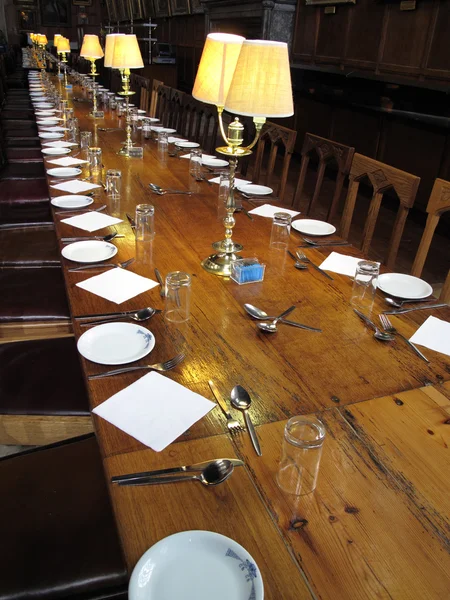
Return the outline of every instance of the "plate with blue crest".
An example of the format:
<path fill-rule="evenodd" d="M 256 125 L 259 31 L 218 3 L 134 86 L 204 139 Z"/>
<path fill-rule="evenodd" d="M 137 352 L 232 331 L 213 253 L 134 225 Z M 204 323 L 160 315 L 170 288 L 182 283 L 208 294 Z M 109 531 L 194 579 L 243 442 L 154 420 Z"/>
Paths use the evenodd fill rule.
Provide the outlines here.
<path fill-rule="evenodd" d="M 214 532 L 198 530 L 180 532 L 162 539 L 145 552 L 134 568 L 129 585 L 129 600 L 179 600 L 183 599 L 196 600 L 264 600 L 264 587 L 260 571 L 255 561 L 245 548 L 230 538 Z"/>
<path fill-rule="evenodd" d="M 107 365 L 120 365 L 130 363 L 138 360 L 149 354 L 155 346 L 155 338 L 152 332 L 140 325 L 123 322 L 115 322 L 99 325 L 94 327 L 82 334 L 77 343 L 78 350 L 83 357 L 95 363 Z"/>

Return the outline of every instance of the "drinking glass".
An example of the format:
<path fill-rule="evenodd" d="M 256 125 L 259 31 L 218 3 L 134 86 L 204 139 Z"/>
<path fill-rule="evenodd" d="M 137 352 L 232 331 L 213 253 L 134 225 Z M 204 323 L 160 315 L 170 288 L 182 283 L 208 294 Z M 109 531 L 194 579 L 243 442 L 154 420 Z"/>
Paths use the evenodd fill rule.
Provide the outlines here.
<path fill-rule="evenodd" d="M 230 173 L 223 173 L 220 175 L 220 179 L 218 195 L 217 216 L 218 219 L 221 220 L 226 216 L 226 204 L 228 199 L 230 188 Z"/>
<path fill-rule="evenodd" d="M 190 313 L 191 278 L 189 274 L 178 271 L 167 274 L 165 282 L 165 319 L 171 322 L 180 323 L 188 321 Z"/>
<path fill-rule="evenodd" d="M 289 419 L 285 427 L 281 459 L 276 477 L 278 486 L 287 493 L 298 496 L 312 493 L 316 487 L 325 434 L 325 428 L 321 421 L 314 417 L 295 416 Z"/>
<path fill-rule="evenodd" d="M 133 128 L 133 132 L 137 131 L 138 123 L 138 109 L 134 107 L 130 107 L 129 110 L 129 117 Z"/>
<path fill-rule="evenodd" d="M 88 153 L 89 167 L 91 176 L 100 174 L 102 170 L 102 152 L 101 148 L 97 147 L 90 147 Z"/>
<path fill-rule="evenodd" d="M 291 223 L 291 214 L 283 212 L 279 212 L 274 214 L 273 219 L 271 235 L 270 242 L 270 246 L 274 248 L 286 250 L 288 246 L 290 233 Z"/>
<path fill-rule="evenodd" d="M 74 118 L 74 109 L 68 107 L 64 109 L 64 113 L 63 117 L 68 121 Z"/>
<path fill-rule="evenodd" d="M 123 99 L 121 98 L 119 99 L 117 99 L 117 116 L 119 116 L 119 117 L 123 115 L 125 111 L 125 104 Z"/>
<path fill-rule="evenodd" d="M 78 119 L 76 118 L 72 118 L 68 123 L 68 125 L 69 131 L 67 132 L 69 141 L 76 143 L 78 143 L 78 136 L 79 132 Z"/>
<path fill-rule="evenodd" d="M 371 312 L 375 297 L 379 272 L 380 263 L 368 261 L 360 261 L 357 265 L 353 284 L 351 300 L 350 301 L 351 305 L 362 310 L 365 312 Z"/>
<path fill-rule="evenodd" d="M 192 148 L 190 152 L 189 171 L 190 175 L 191 175 L 197 179 L 201 178 L 202 154 L 202 148 Z"/>
<path fill-rule="evenodd" d="M 160 131 L 158 135 L 158 150 L 161 151 L 167 151 L 168 147 L 168 133 L 163 131 Z"/>
<path fill-rule="evenodd" d="M 120 196 L 121 190 L 121 171 L 114 169 L 108 169 L 106 173 L 106 181 L 105 186 L 107 195 L 115 197 L 116 196 Z"/>
<path fill-rule="evenodd" d="M 135 232 L 136 241 L 149 241 L 154 239 L 155 235 L 154 212 L 154 206 L 147 204 L 138 204 L 136 207 L 135 219 L 136 223 Z"/>
<path fill-rule="evenodd" d="M 80 144 L 81 150 L 88 150 L 92 143 L 92 133 L 89 131 L 82 131 L 80 134 Z"/>
<path fill-rule="evenodd" d="M 142 126 L 143 134 L 145 139 L 150 139 L 151 135 L 151 119 L 146 117 L 145 116 L 142 120 Z"/>

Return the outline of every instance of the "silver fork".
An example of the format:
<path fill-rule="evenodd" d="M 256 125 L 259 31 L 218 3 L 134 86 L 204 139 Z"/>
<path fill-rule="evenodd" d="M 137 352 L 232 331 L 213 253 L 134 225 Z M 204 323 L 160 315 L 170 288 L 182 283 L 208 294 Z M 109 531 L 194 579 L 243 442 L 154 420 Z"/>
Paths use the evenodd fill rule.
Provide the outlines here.
<path fill-rule="evenodd" d="M 103 263 L 105 264 L 100 263 L 89 265 L 83 265 L 79 267 L 68 269 L 69 272 L 73 272 L 82 271 L 89 269 L 102 268 L 121 268 L 125 269 L 136 259 L 132 258 L 128 260 L 121 263 Z"/>
<path fill-rule="evenodd" d="M 185 356 L 184 354 L 178 354 L 173 358 L 164 362 L 158 363 L 151 365 L 140 365 L 118 369 L 113 370 L 102 373 L 92 375 L 88 377 L 89 380 L 98 379 L 102 378 L 140 370 L 153 370 L 163 372 L 171 370 L 184 360 Z"/>
<path fill-rule="evenodd" d="M 430 362 L 414 344 L 406 337 L 397 330 L 392 324 L 389 318 L 384 314 L 380 314 L 379 318 L 383 328 L 386 332 L 398 335 L 402 339 L 406 342 L 417 355 L 423 360 L 428 363 Z"/>
<path fill-rule="evenodd" d="M 227 427 L 231 435 L 236 435 L 246 430 L 236 419 L 234 419 L 228 411 L 227 406 L 219 391 L 213 381 L 209 380 L 209 386 L 217 402 L 224 413 L 226 417 L 227 421 Z"/>
<path fill-rule="evenodd" d="M 334 278 L 330 276 L 330 275 L 315 264 L 303 253 L 299 251 L 296 251 L 296 255 L 299 260 L 308 264 L 309 264 L 318 271 L 331 280 Z"/>

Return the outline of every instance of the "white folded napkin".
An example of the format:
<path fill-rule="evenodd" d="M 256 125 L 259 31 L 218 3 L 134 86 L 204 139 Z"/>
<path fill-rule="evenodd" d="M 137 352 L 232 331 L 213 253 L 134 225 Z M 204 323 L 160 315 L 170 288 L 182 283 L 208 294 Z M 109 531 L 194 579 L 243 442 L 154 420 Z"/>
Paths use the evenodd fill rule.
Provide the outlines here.
<path fill-rule="evenodd" d="M 151 279 L 144 277 L 122 268 L 107 268 L 103 273 L 96 275 L 75 285 L 83 289 L 115 303 L 120 304 L 159 285 L 159 284 Z"/>
<path fill-rule="evenodd" d="M 356 268 L 359 262 L 361 262 L 363 259 L 345 255 L 335 252 L 333 252 L 319 265 L 321 269 L 353 277 L 355 276 Z"/>
<path fill-rule="evenodd" d="M 158 452 L 161 451 L 215 407 L 214 403 L 195 393 L 167 377 L 152 371 L 111 397 L 92 411 L 147 446 Z"/>
<path fill-rule="evenodd" d="M 39 126 L 40 131 L 49 132 L 53 132 L 68 131 L 68 128 L 60 126 L 43 126 L 45 127 Z"/>
<path fill-rule="evenodd" d="M 120 223 L 122 220 L 100 212 L 93 211 L 60 220 L 61 222 L 91 232 Z"/>
<path fill-rule="evenodd" d="M 80 164 L 87 163 L 88 161 L 76 158 L 69 157 L 65 156 L 67 157 L 62 157 L 57 159 L 49 160 L 46 162 L 60 166 L 67 167 Z"/>
<path fill-rule="evenodd" d="M 414 334 L 410 339 L 411 342 L 421 345 L 436 351 L 450 356 L 450 323 L 429 315 L 427 320 L 422 325 Z"/>
<path fill-rule="evenodd" d="M 202 154 L 202 160 L 207 159 L 212 159 L 216 158 L 215 156 L 206 154 Z M 190 159 L 190 152 L 189 154 L 181 155 L 180 158 Z"/>
<path fill-rule="evenodd" d="M 282 212 L 290 214 L 293 217 L 301 213 L 299 211 L 295 211 L 282 207 L 278 207 L 268 204 L 264 204 L 260 206 L 249 211 L 250 214 L 255 214 L 262 217 L 273 218 L 274 214 L 277 213 Z"/>
<path fill-rule="evenodd" d="M 43 146 L 56 147 L 63 147 L 67 148 L 78 145 L 76 143 L 59 140 L 60 141 L 56 141 L 44 142 L 42 144 Z"/>
<path fill-rule="evenodd" d="M 182 142 L 186 142 L 188 141 L 187 139 L 170 136 L 168 136 L 168 143 Z"/>
<path fill-rule="evenodd" d="M 239 186 L 237 185 L 242 185 L 251 184 L 251 181 L 244 180 L 237 178 L 235 178 L 235 187 Z M 220 184 L 220 176 L 214 178 L 209 180 L 210 182 Z"/>
<path fill-rule="evenodd" d="M 72 180 L 57 184 L 49 186 L 58 190 L 65 191 L 76 194 L 82 192 L 95 188 L 100 188 L 100 185 L 89 182 L 82 181 L 78 180 Z"/>

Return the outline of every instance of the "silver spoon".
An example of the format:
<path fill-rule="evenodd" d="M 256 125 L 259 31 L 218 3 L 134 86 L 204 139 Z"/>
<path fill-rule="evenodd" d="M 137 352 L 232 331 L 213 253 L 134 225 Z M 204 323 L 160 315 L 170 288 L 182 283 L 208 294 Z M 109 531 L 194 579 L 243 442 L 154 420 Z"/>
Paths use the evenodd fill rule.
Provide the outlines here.
<path fill-rule="evenodd" d="M 256 319 L 265 321 L 268 320 L 275 319 L 275 316 L 270 316 L 264 311 L 250 304 L 244 304 L 244 308 L 249 315 Z M 282 318 L 279 322 L 289 325 L 303 329 L 314 331 L 321 332 L 322 330 Z"/>
<path fill-rule="evenodd" d="M 386 303 L 392 306 L 399 308 L 403 307 L 404 304 L 415 303 L 429 302 L 433 300 L 433 298 L 417 299 L 413 299 L 401 301 L 397 301 L 392 298 L 386 296 L 385 301 Z"/>
<path fill-rule="evenodd" d="M 160 485 L 160 484 L 196 480 L 206 486 L 211 486 L 220 484 L 230 477 L 234 469 L 234 465 L 228 459 L 219 459 L 208 464 L 199 474 L 193 475 L 188 475 L 184 474 L 168 476 L 161 475 L 145 477 L 138 480 L 126 480 L 118 482 L 120 486 Z"/>
<path fill-rule="evenodd" d="M 379 329 L 374 322 L 361 312 L 357 309 L 353 309 L 356 314 L 358 315 L 361 320 L 371 327 L 374 331 L 374 337 L 381 341 L 391 341 L 394 339 L 394 335 L 384 332 Z"/>
<path fill-rule="evenodd" d="M 259 442 L 253 424 L 247 411 L 250 407 L 251 403 L 251 398 L 247 391 L 241 385 L 236 385 L 231 392 L 231 403 L 233 407 L 243 412 L 245 420 L 253 446 L 258 456 L 262 455 Z"/>
<path fill-rule="evenodd" d="M 161 310 L 147 307 L 130 314 L 125 315 L 117 315 L 106 319 L 98 320 L 94 320 L 84 323 L 79 324 L 82 327 L 86 327 L 92 325 L 97 325 L 117 321 L 117 320 L 130 319 L 139 322 L 145 321 L 149 319 L 156 314 L 161 313 Z"/>
<path fill-rule="evenodd" d="M 192 195 L 192 191 L 187 191 L 168 189 L 164 189 L 157 185 L 153 183 L 150 183 L 149 186 L 154 192 L 160 195 L 163 195 L 168 193 L 173 194 L 181 194 Z"/>
<path fill-rule="evenodd" d="M 108 242 L 117 237 L 122 238 L 126 236 L 119 234 L 116 231 L 115 233 L 109 234 L 105 236 L 83 237 L 73 237 L 61 238 L 61 242 L 66 243 L 70 243 L 80 241 L 90 241 L 92 240 Z"/>
<path fill-rule="evenodd" d="M 299 261 L 295 255 L 290 251 L 288 250 L 287 252 L 295 262 L 295 268 L 297 268 L 299 270 L 305 270 L 308 268 L 307 265 Z"/>
<path fill-rule="evenodd" d="M 257 323 L 257 326 L 262 330 L 266 332 L 270 332 L 272 333 L 277 331 L 277 322 L 290 313 L 296 308 L 294 304 L 293 306 L 292 306 L 277 317 L 270 323 Z"/>

